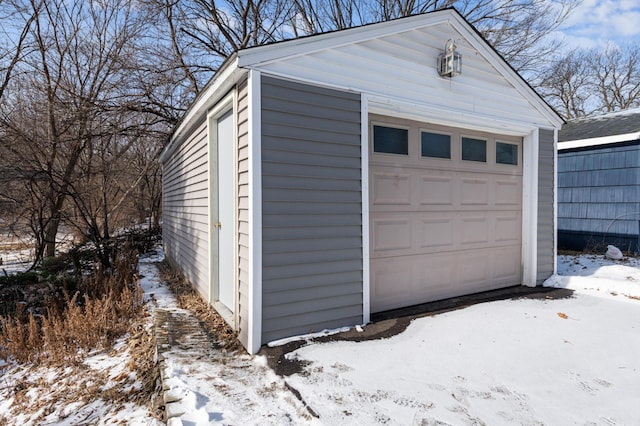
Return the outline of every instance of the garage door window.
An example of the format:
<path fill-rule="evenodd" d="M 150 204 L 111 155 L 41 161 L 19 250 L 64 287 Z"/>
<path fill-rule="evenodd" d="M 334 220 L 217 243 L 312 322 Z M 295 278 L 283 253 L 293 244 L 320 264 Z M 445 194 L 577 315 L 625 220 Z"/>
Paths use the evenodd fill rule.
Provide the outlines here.
<path fill-rule="evenodd" d="M 462 137 L 462 160 L 471 161 L 482 162 L 486 162 L 486 140 L 477 139 L 465 137 Z"/>
<path fill-rule="evenodd" d="M 451 137 L 450 135 L 427 132 L 422 131 L 421 134 L 421 151 L 423 157 L 442 158 L 447 159 L 451 159 Z"/>
<path fill-rule="evenodd" d="M 373 126 L 374 152 L 379 153 L 399 154 L 408 155 L 408 130 L 404 129 L 375 125 Z"/>
<path fill-rule="evenodd" d="M 496 142 L 496 163 L 501 164 L 514 165 L 518 165 L 518 146 L 514 144 L 504 143 L 500 142 Z"/>

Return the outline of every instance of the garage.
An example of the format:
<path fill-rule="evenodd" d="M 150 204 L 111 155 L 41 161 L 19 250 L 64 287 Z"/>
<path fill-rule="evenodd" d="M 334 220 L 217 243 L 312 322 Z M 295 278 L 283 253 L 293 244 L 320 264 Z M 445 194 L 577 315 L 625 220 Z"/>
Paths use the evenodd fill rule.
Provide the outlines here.
<path fill-rule="evenodd" d="M 555 147 L 562 119 L 454 8 L 261 46 L 239 49 L 223 64 L 185 114 L 161 156 L 165 199 L 163 228 L 165 256 L 224 316 L 250 354 L 256 354 L 264 343 L 297 335 L 371 323 L 371 313 L 513 285 L 538 286 L 555 273 Z M 457 52 L 465 63 L 453 73 L 443 72 L 441 57 Z M 221 220 L 216 195 L 225 191 L 234 197 L 226 222 Z M 226 143 L 228 178 L 219 179 L 214 171 L 223 168 L 214 154 Z M 198 164 L 213 173 L 194 173 L 193 155 L 204 161 Z M 220 264 L 225 262 L 225 283 L 220 278 Z M 219 139 L 221 124 L 230 124 Z M 226 231 L 234 238 L 221 238 Z"/>
<path fill-rule="evenodd" d="M 370 114 L 369 132 L 370 136 L 369 168 L 371 297 L 371 313 L 447 298 L 520 284 L 522 280 L 522 138 L 488 133 Z"/>

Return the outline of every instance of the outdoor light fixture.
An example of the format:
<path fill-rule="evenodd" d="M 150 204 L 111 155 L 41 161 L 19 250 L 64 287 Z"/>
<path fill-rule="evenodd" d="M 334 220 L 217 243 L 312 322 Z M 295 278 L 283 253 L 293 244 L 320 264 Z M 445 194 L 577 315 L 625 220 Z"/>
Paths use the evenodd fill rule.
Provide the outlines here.
<path fill-rule="evenodd" d="M 453 40 L 449 39 L 445 45 L 445 51 L 438 56 L 437 66 L 439 75 L 442 77 L 453 77 L 461 74 L 462 68 L 462 55 L 455 50 L 456 46 Z"/>

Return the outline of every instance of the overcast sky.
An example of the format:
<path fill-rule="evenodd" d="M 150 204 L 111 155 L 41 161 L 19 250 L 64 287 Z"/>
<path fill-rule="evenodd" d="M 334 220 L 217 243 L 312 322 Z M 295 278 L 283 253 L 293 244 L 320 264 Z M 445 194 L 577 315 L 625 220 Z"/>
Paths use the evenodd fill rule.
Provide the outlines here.
<path fill-rule="evenodd" d="M 568 44 L 576 46 L 589 47 L 595 47 L 605 45 L 610 41 L 620 45 L 629 42 L 640 43 L 640 0 L 583 0 L 582 4 L 575 10 L 568 20 L 560 29 L 564 34 Z"/>

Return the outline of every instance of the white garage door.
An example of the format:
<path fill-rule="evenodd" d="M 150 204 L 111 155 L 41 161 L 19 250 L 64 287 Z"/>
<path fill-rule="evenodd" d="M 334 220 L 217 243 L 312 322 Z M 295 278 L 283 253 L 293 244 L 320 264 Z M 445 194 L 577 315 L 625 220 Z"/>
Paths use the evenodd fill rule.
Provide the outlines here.
<path fill-rule="evenodd" d="M 370 211 L 371 311 L 376 312 L 467 294 L 521 284 L 522 151 L 521 138 L 482 133 L 372 115 L 370 129 Z"/>

